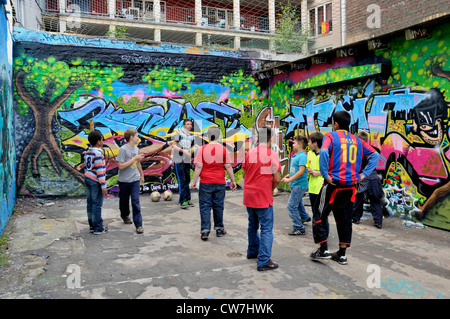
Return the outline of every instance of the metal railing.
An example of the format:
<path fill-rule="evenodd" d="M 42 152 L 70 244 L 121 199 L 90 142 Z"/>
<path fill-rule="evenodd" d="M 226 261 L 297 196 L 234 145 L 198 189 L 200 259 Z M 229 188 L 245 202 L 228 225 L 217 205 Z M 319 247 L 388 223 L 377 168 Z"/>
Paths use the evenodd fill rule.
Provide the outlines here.
<path fill-rule="evenodd" d="M 106 17 L 111 17 L 110 9 L 108 5 L 109 0 L 65 0 L 65 14 L 75 13 L 83 16 Z M 116 0 L 115 13 L 113 18 L 127 20 L 155 22 L 153 7 L 149 8 L 139 8 L 130 0 Z M 161 6 L 160 22 L 175 24 L 196 25 L 195 16 L 195 8 L 189 8 L 170 6 Z M 241 15 L 240 20 L 239 29 L 245 31 L 269 33 L 269 22 L 267 16 L 255 16 L 254 15 Z M 221 18 L 202 17 L 201 26 L 204 27 L 235 30 L 233 17 L 228 15 L 225 19 Z M 45 12 L 51 14 L 60 13 L 59 0 L 44 0 L 45 4 Z"/>

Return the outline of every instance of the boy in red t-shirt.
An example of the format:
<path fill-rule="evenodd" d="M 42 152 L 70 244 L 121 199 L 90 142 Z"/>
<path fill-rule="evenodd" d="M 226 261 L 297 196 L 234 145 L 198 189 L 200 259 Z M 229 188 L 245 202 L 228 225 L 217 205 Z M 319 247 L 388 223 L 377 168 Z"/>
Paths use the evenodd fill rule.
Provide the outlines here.
<path fill-rule="evenodd" d="M 200 177 L 199 198 L 199 205 L 201 221 L 201 240 L 207 240 L 210 232 L 211 224 L 210 212 L 212 208 L 214 220 L 214 227 L 217 237 L 221 237 L 226 234 L 223 222 L 223 216 L 225 192 L 226 185 L 225 178 L 225 168 L 231 180 L 230 190 L 236 189 L 236 185 L 233 170 L 231 164 L 231 158 L 229 153 L 225 147 L 218 142 L 220 135 L 220 131 L 218 127 L 213 127 L 208 130 L 207 135 L 209 140 L 208 144 L 202 146 L 198 151 L 194 159 L 195 169 L 194 176 L 192 181 L 191 188 L 196 188 L 197 179 Z"/>
<path fill-rule="evenodd" d="M 242 167 L 244 170 L 244 193 L 243 204 L 246 206 L 248 214 L 248 242 L 247 259 L 257 258 L 257 271 L 272 270 L 278 268 L 278 264 L 275 263 L 270 259 L 272 250 L 273 238 L 273 191 L 277 186 L 281 180 L 281 166 L 279 160 L 278 155 L 270 149 L 271 144 L 272 132 L 271 127 L 263 127 L 258 131 L 259 145 L 248 152 Z M 260 236 L 258 236 L 258 230 L 260 227 Z"/>

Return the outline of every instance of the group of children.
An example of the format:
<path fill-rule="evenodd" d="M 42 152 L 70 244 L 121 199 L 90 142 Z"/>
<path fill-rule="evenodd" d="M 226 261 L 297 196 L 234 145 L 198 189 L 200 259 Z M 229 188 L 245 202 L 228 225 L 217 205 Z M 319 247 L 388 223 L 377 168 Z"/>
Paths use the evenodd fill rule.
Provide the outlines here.
<path fill-rule="evenodd" d="M 333 116 L 333 131 L 324 135 L 318 132 L 310 133 L 309 139 L 304 136 L 296 136 L 293 141 L 291 162 L 289 174 L 281 178 L 281 167 L 277 154 L 271 150 L 272 130 L 268 127 L 261 128 L 258 133 L 259 144 L 247 153 L 242 166 L 244 173 L 244 194 L 243 203 L 248 213 L 248 242 L 247 259 L 256 258 L 258 271 L 275 269 L 279 266 L 270 259 L 273 240 L 273 203 L 272 192 L 280 182 L 290 183 L 291 192 L 286 206 L 294 226 L 288 235 L 296 236 L 306 234 L 304 223 L 312 220 L 314 242 L 321 247 L 309 255 L 313 259 L 332 259 L 346 265 L 345 249 L 350 246 L 352 222 L 358 223 L 362 215 L 362 204 L 369 199 L 376 228 L 382 228 L 381 198 L 383 193 L 380 181 L 374 169 L 379 159 L 379 153 L 367 143 L 367 134 L 359 133 L 360 138 L 349 133 L 350 115 L 344 111 L 338 111 Z M 201 240 L 208 240 L 211 224 L 210 215 L 212 209 L 216 236 L 220 237 L 226 234 L 223 221 L 225 190 L 225 170 L 229 175 L 232 191 L 236 187 L 230 156 L 226 148 L 219 142 L 220 132 L 219 128 L 210 128 L 207 133 L 208 143 L 196 149 L 194 179 L 189 186 L 193 139 L 189 131 L 193 122 L 187 119 L 183 123 L 184 131 L 177 134 L 173 145 L 175 166 L 180 190 L 180 206 L 184 209 L 192 205 L 189 188 L 195 188 L 200 177 L 199 198 L 201 225 Z M 142 222 L 139 200 L 139 188 L 144 176 L 140 162 L 143 158 L 138 149 L 139 139 L 137 131 L 130 129 L 124 133 L 127 143 L 120 148 L 117 158 L 119 169 L 119 203 L 121 217 L 126 224 L 135 224 L 137 233 L 143 233 Z M 106 192 L 105 174 L 106 166 L 102 151 L 103 137 L 99 131 L 92 131 L 88 138 L 91 145 L 85 156 L 86 169 L 85 174 L 87 193 L 87 211 L 90 230 L 95 234 L 101 234 L 108 231 L 101 218 L 102 197 Z M 339 240 L 339 251 L 332 254 L 328 251 L 327 242 L 329 232 L 328 215 L 332 210 L 336 221 Z M 305 210 L 302 198 L 308 192 L 313 214 L 312 219 Z M 129 201 L 131 197 L 133 221 L 129 218 Z"/>
<path fill-rule="evenodd" d="M 289 214 L 293 224 L 293 228 L 288 235 L 305 235 L 305 230 L 304 223 L 312 220 L 308 214 L 307 214 L 302 201 L 303 195 L 308 192 L 311 208 L 315 203 L 325 179 L 321 176 L 319 164 L 320 150 L 322 147 L 323 134 L 318 132 L 314 132 L 309 135 L 309 139 L 304 136 L 296 136 L 293 141 L 292 150 L 294 154 L 291 158 L 290 171 L 281 181 L 290 184 L 291 191 L 287 207 Z M 352 215 L 352 222 L 358 225 L 363 214 L 363 204 L 369 202 L 370 204 L 370 211 L 373 217 L 375 227 L 382 229 L 383 211 L 382 198 L 384 194 L 380 178 L 374 169 L 371 174 L 358 184 Z M 369 136 L 365 131 L 360 131 L 355 135 L 367 143 L 369 142 Z M 363 158 L 361 171 L 367 164 L 367 158 Z M 380 154 L 380 148 L 372 145 L 375 150 Z M 375 139 L 377 142 L 377 133 Z M 306 147 L 307 145 L 309 150 L 308 152 Z"/>
<path fill-rule="evenodd" d="M 301 137 L 295 137 L 293 149 L 296 153 L 291 161 L 291 172 L 307 172 L 310 176 L 310 198 L 313 215 L 312 226 L 314 242 L 321 246 L 309 256 L 313 259 L 332 259 L 341 264 L 347 264 L 346 249 L 351 245 L 352 229 L 352 222 L 358 223 L 362 215 L 362 206 L 365 200 L 369 199 L 373 208 L 373 213 L 376 227 L 381 228 L 382 217 L 378 218 L 378 211 L 381 211 L 381 199 L 383 192 L 380 181 L 375 169 L 380 157 L 378 152 L 363 139 L 349 133 L 350 115 L 344 111 L 339 111 L 333 114 L 332 125 L 332 131 L 322 137 L 320 133 L 312 133 L 308 145 L 311 150 L 308 154 L 307 161 L 296 161 L 299 152 L 305 152 L 305 139 Z M 291 192 L 289 203 L 301 203 L 297 206 L 288 204 L 288 209 L 291 216 L 296 216 L 292 219 L 294 226 L 294 230 L 289 234 L 294 235 L 303 235 L 304 231 L 295 232 L 295 227 L 302 230 L 304 226 L 298 221 L 304 209 L 298 194 L 304 194 L 303 190 L 295 191 L 296 185 L 291 184 Z M 328 252 L 328 238 L 329 232 L 328 215 L 333 212 L 339 240 L 339 250 L 333 253 Z M 295 173 L 294 177 L 301 177 L 306 174 Z M 292 178 L 288 177 L 285 181 L 292 182 Z M 304 154 L 301 158 L 305 158 Z"/>

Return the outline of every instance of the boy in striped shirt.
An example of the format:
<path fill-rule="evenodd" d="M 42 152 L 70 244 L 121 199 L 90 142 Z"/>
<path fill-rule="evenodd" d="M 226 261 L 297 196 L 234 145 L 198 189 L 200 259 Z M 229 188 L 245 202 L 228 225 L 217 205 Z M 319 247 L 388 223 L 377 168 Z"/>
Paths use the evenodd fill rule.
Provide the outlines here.
<path fill-rule="evenodd" d="M 102 149 L 103 145 L 103 135 L 97 130 L 90 132 L 88 139 L 91 146 L 84 156 L 85 170 L 85 174 L 84 174 L 87 193 L 87 210 L 88 220 L 90 228 L 90 232 L 97 235 L 107 232 L 107 226 L 103 226 L 103 221 L 101 216 L 101 212 L 103 201 L 103 195 L 107 195 L 106 174 L 106 165 Z"/>
<path fill-rule="evenodd" d="M 320 244 L 320 248 L 309 256 L 313 259 L 332 259 L 341 264 L 347 264 L 346 249 L 351 244 L 352 228 L 352 213 L 356 192 L 355 184 L 371 174 L 379 160 L 379 155 L 369 144 L 348 132 L 351 119 L 350 114 L 345 111 L 334 112 L 332 125 L 333 131 L 325 135 L 320 152 L 319 165 L 321 174 L 324 178 L 325 182 L 313 207 L 313 236 L 316 244 Z M 339 250 L 332 254 L 328 251 L 327 242 L 329 227 L 327 222 L 328 216 L 332 210 L 335 219 L 339 241 Z M 368 158 L 368 165 L 361 171 L 362 161 L 364 157 Z"/>

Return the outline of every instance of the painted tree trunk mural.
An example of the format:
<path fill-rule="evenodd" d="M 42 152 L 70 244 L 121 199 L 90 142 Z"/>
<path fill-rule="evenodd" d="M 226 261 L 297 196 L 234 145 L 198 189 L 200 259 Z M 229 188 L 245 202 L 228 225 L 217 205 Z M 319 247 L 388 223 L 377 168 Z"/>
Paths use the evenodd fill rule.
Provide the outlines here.
<path fill-rule="evenodd" d="M 18 186 L 22 185 L 25 176 L 27 163 L 30 157 L 32 161 L 32 171 L 34 177 L 39 177 L 39 173 L 37 160 L 42 151 L 45 150 L 50 158 L 53 167 L 60 175 L 61 171 L 57 163 L 77 178 L 80 182 L 84 183 L 83 174 L 76 170 L 65 161 L 62 155 L 59 147 L 51 130 L 53 117 L 56 111 L 62 104 L 73 92 L 82 87 L 83 83 L 70 83 L 61 95 L 50 101 L 53 89 L 53 85 L 48 85 L 42 99 L 34 88 L 27 89 L 25 85 L 25 72 L 21 71 L 16 74 L 15 82 L 17 93 L 27 106 L 32 109 L 35 120 L 35 132 L 33 137 L 24 151 L 20 161 L 17 182 Z"/>
<path fill-rule="evenodd" d="M 31 159 L 32 176 L 39 179 L 40 175 L 37 161 L 42 152 L 46 152 L 54 170 L 59 174 L 65 169 L 80 182 L 84 184 L 83 173 L 74 168 L 65 160 L 60 147 L 52 131 L 52 123 L 56 111 L 68 107 L 82 95 L 93 89 L 106 91 L 111 90 L 110 83 L 122 75 L 119 69 L 101 65 L 97 67 L 97 62 L 86 62 L 80 59 L 74 60 L 69 64 L 51 57 L 40 60 L 24 55 L 15 59 L 14 63 L 15 71 L 15 93 L 19 109 L 27 111 L 31 109 L 35 120 L 35 128 L 33 137 L 23 151 L 18 167 L 17 182 L 18 187 L 23 185 L 28 166 Z"/>

